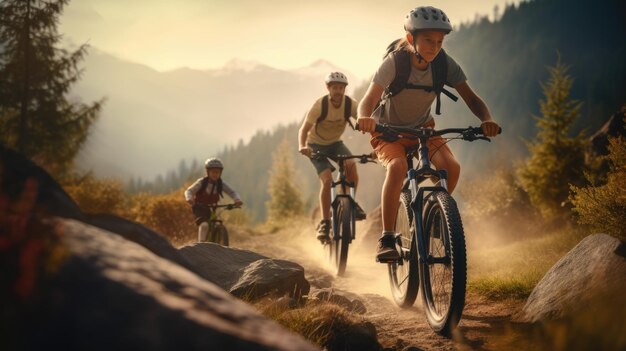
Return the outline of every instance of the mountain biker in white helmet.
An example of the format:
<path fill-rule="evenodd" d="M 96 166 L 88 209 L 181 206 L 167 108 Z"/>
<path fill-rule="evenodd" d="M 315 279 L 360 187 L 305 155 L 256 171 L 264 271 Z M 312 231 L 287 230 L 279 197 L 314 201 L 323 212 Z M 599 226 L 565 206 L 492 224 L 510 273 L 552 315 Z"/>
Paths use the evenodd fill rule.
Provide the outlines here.
<path fill-rule="evenodd" d="M 233 199 L 236 207 L 244 205 L 239 196 L 226 182 L 223 181 L 221 177 L 224 166 L 221 160 L 217 158 L 208 158 L 205 163 L 206 176 L 199 179 L 190 186 L 184 193 L 185 200 L 192 206 L 192 210 L 195 216 L 195 221 L 198 226 L 198 241 L 202 242 L 206 241 L 209 227 L 209 221 L 211 217 L 210 205 L 216 205 L 223 196 L 223 191 Z"/>
<path fill-rule="evenodd" d="M 327 158 L 311 158 L 312 152 L 319 152 L 332 155 L 351 155 L 350 151 L 340 139 L 345 130 L 347 124 L 353 125 L 348 119 L 356 117 L 357 102 L 345 94 L 345 89 L 348 84 L 347 76 L 340 72 L 330 72 L 325 79 L 328 95 L 318 98 L 309 110 L 299 130 L 299 153 L 309 157 L 318 174 L 321 183 L 319 197 L 321 220 L 317 227 L 318 232 L 317 238 L 322 241 L 328 241 L 331 226 L 330 215 L 332 172 L 336 169 Z M 355 190 L 358 184 L 358 176 L 355 162 L 351 160 L 345 160 L 346 177 L 349 182 L 354 182 Z M 357 220 L 365 219 L 366 214 L 357 203 L 356 214 Z"/>
<path fill-rule="evenodd" d="M 445 84 L 455 89 L 472 112 L 482 122 L 481 126 L 485 136 L 492 137 L 497 135 L 499 126 L 493 119 L 485 103 L 469 86 L 465 75 L 460 66 L 441 49 L 446 35 L 453 30 L 447 15 L 439 8 L 422 6 L 411 10 L 405 17 L 404 23 L 405 37 L 397 42 L 391 54 L 386 57 L 376 72 L 368 89 L 358 108 L 358 121 L 360 131 L 372 133 L 371 144 L 386 172 L 381 198 L 383 229 L 377 251 L 377 261 L 382 262 L 398 259 L 398 253 L 394 246 L 394 224 L 401 191 L 408 167 L 405 155 L 405 147 L 418 144 L 420 140 L 402 139 L 395 142 L 388 142 L 376 138 L 379 134 L 374 131 L 376 122 L 405 127 L 435 127 L 435 121 L 431 113 L 431 105 L 437 98 L 437 113 L 439 113 L 439 94 L 423 87 L 432 87 L 436 86 L 434 77 L 436 72 L 446 72 L 441 79 L 445 80 Z M 448 173 L 448 188 L 451 193 L 457 184 L 460 174 L 460 166 L 442 137 L 433 137 L 428 140 L 429 157 L 437 169 L 445 169 Z M 392 82 L 397 86 L 396 73 L 396 66 L 407 69 L 407 79 L 401 89 L 394 94 L 385 94 L 392 89 Z M 403 57 L 408 61 L 398 61 Z M 441 66 L 444 70 L 434 69 Z M 375 109 L 380 100 L 380 106 Z M 406 67 L 401 64 L 407 62 Z"/>

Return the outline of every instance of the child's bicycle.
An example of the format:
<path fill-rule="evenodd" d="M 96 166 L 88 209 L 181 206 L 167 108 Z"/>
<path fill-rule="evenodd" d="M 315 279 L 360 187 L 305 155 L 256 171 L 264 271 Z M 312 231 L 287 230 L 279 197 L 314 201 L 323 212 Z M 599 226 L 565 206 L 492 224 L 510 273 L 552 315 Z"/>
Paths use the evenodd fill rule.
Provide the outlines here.
<path fill-rule="evenodd" d="M 208 205 L 211 213 L 211 216 L 208 222 L 209 223 L 209 227 L 207 235 L 207 242 L 211 242 L 219 244 L 223 246 L 229 246 L 229 238 L 228 231 L 223 222 L 220 215 L 222 211 L 235 209 L 240 207 L 233 204 L 225 204 L 223 205 Z M 217 210 L 219 209 L 224 209 L 222 210 Z"/>
<path fill-rule="evenodd" d="M 396 233 L 396 245 L 401 259 L 388 262 L 388 272 L 393 297 L 397 306 L 408 307 L 413 305 L 421 285 L 425 315 L 432 329 L 438 333 L 446 335 L 458 325 L 464 308 L 466 288 L 466 244 L 460 214 L 455 201 L 447 190 L 447 171 L 433 169 L 428 158 L 427 140 L 431 137 L 449 134 L 459 134 L 451 139 L 460 139 L 468 141 L 481 140 L 491 141 L 482 134 L 482 129 L 475 127 L 436 130 L 428 128 L 415 129 L 377 124 L 375 131 L 383 134 L 377 137 L 392 142 L 401 138 L 420 139 L 419 145 L 406 149 L 408 170 L 401 196 L 394 229 Z M 419 186 L 427 179 L 433 180 L 434 186 Z M 412 164 L 415 156 L 418 160 L 417 167 Z"/>
<path fill-rule="evenodd" d="M 339 168 L 337 177 L 331 184 L 331 204 L 332 230 L 330 234 L 330 240 L 324 243 L 324 248 L 327 254 L 327 258 L 337 275 L 343 275 L 346 269 L 349 245 L 355 238 L 355 227 L 356 217 L 355 212 L 356 208 L 354 183 L 347 180 L 345 169 L 345 160 L 352 159 L 359 159 L 359 163 L 364 164 L 370 162 L 375 163 L 370 154 L 356 155 L 332 155 L 319 152 L 313 152 L 311 156 L 313 158 L 325 157 L 333 160 L 338 164 Z M 340 186 L 340 192 L 336 192 L 336 186 Z"/>

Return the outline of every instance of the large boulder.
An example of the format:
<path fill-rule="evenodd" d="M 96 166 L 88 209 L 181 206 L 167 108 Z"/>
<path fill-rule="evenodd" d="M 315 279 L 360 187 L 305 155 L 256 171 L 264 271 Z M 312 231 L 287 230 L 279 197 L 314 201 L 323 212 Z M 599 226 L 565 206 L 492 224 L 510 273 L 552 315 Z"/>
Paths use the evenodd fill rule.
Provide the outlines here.
<path fill-rule="evenodd" d="M 56 219 L 51 226 L 51 237 L 59 238 L 61 250 L 55 250 L 55 268 L 48 275 L 30 302 L 15 298 L 10 308 L 2 313 L 3 336 L 0 349 L 87 349 L 92 350 L 137 349 L 163 350 L 180 349 L 231 350 L 313 350 L 317 349 L 300 337 L 285 330 L 276 323 L 267 319 L 251 307 L 204 279 L 180 266 L 158 256 L 143 247 L 117 235 L 75 220 Z M 2 295 L 15 296 L 5 290 Z"/>
<path fill-rule="evenodd" d="M 295 263 L 286 260 L 272 259 L 250 251 L 226 247 L 211 243 L 197 243 L 180 248 L 180 252 L 194 267 L 195 271 L 208 280 L 216 284 L 236 296 L 248 299 L 255 299 L 269 294 L 286 295 L 299 299 L 304 295 L 308 294 L 310 287 L 309 282 L 305 279 L 303 267 Z"/>
<path fill-rule="evenodd" d="M 7 148 L 0 144 L 0 169 L 2 178 L 1 187 L 1 192 L 10 199 L 14 200 L 21 196 L 27 182 L 31 180 L 36 188 L 36 197 L 35 202 L 37 207 L 35 211 L 61 217 L 79 219 L 84 219 L 84 216 L 78 206 L 64 190 L 49 174 L 27 158 L 13 150 Z"/>
<path fill-rule="evenodd" d="M 599 301 L 610 306 L 606 313 L 617 312 L 617 318 L 626 323 L 626 315 L 622 314 L 624 309 L 614 307 L 626 305 L 626 245 L 618 239 L 606 234 L 595 234 L 587 237 L 562 258 L 550 269 L 533 290 L 520 314 L 515 319 L 522 322 L 533 322 L 544 320 L 557 319 L 575 315 L 592 305 L 597 305 Z"/>
<path fill-rule="evenodd" d="M 158 233 L 143 225 L 114 215 L 106 214 L 91 214 L 86 216 L 86 222 L 91 225 L 98 227 L 107 231 L 121 236 L 146 248 L 156 255 L 169 260 L 199 274 L 194 267 L 165 237 Z"/>

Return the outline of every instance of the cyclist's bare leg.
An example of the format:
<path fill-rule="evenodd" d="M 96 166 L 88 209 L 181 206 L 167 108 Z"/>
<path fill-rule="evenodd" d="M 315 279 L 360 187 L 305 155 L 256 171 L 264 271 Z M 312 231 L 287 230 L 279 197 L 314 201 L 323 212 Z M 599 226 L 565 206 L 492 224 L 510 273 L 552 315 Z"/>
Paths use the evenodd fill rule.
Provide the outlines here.
<path fill-rule="evenodd" d="M 357 189 L 359 180 L 357 170 L 356 163 L 352 160 L 349 159 L 345 161 L 346 177 L 349 182 L 354 182 L 354 186 L 355 194 Z"/>
<path fill-rule="evenodd" d="M 406 159 L 402 157 L 390 160 L 386 167 L 386 175 L 382 190 L 381 199 L 382 222 L 384 231 L 393 231 L 394 229 L 396 214 L 399 204 L 399 199 L 403 184 L 408 168 Z"/>
<path fill-rule="evenodd" d="M 332 174 L 330 169 L 326 169 L 320 173 L 319 172 L 320 186 L 319 198 L 320 208 L 320 212 L 323 219 L 330 219 L 331 190 L 332 178 Z"/>
<path fill-rule="evenodd" d="M 209 223 L 205 222 L 203 222 L 199 224 L 198 229 L 198 241 L 201 242 L 205 242 L 207 239 L 208 231 L 209 227 Z"/>
<path fill-rule="evenodd" d="M 448 174 L 448 178 L 447 182 L 448 186 L 448 192 L 452 193 L 458 182 L 460 175 L 461 168 L 459 163 L 454 156 L 447 144 L 443 144 L 443 139 L 439 140 L 435 139 L 431 144 L 429 141 L 429 151 L 439 149 L 435 152 L 431 152 L 431 161 L 436 168 L 440 170 L 446 170 Z"/>

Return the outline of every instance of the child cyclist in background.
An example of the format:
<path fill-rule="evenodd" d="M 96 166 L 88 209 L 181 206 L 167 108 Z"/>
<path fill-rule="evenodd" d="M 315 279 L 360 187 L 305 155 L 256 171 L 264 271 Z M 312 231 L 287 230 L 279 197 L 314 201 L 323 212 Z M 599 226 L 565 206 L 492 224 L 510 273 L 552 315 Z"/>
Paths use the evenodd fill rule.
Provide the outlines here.
<path fill-rule="evenodd" d="M 192 206 L 192 210 L 195 216 L 195 221 L 198 226 L 198 241 L 203 243 L 207 239 L 209 224 L 211 217 L 210 205 L 216 205 L 223 196 L 222 192 L 226 192 L 235 202 L 235 206 L 239 207 L 243 205 L 239 195 L 220 178 L 224 167 L 220 159 L 216 158 L 209 158 L 205 163 L 206 176 L 199 179 L 195 182 L 184 192 L 185 200 Z"/>
<path fill-rule="evenodd" d="M 357 122 L 361 131 L 372 133 L 371 143 L 380 161 L 386 169 L 386 176 L 383 186 L 381 197 L 383 232 L 378 244 L 376 260 L 382 262 L 399 259 L 399 254 L 395 248 L 394 228 L 399 199 L 408 166 L 405 155 L 405 147 L 417 144 L 419 140 L 403 139 L 393 142 L 387 142 L 376 138 L 379 134 L 374 131 L 376 120 L 393 126 L 412 127 L 417 128 L 424 127 L 435 128 L 435 122 L 430 112 L 433 101 L 437 98 L 437 114 L 439 114 L 439 95 L 442 91 L 447 95 L 452 95 L 444 89 L 437 91 L 435 82 L 441 82 L 456 89 L 473 114 L 479 118 L 484 135 L 488 137 L 496 136 L 500 127 L 493 119 L 485 103 L 467 84 L 465 75 L 460 66 L 441 49 L 446 34 L 453 30 L 448 18 L 442 10 L 429 6 L 415 8 L 406 15 L 404 25 L 406 37 L 398 41 L 376 72 L 366 93 L 359 105 Z M 450 193 L 454 190 L 460 175 L 460 166 L 442 137 L 433 137 L 428 140 L 429 157 L 437 169 L 448 171 L 448 189 Z M 406 72 L 406 79 L 398 84 L 397 76 L 399 72 Z M 436 73 L 440 78 L 435 80 Z M 375 109 L 380 100 L 380 106 Z"/>

